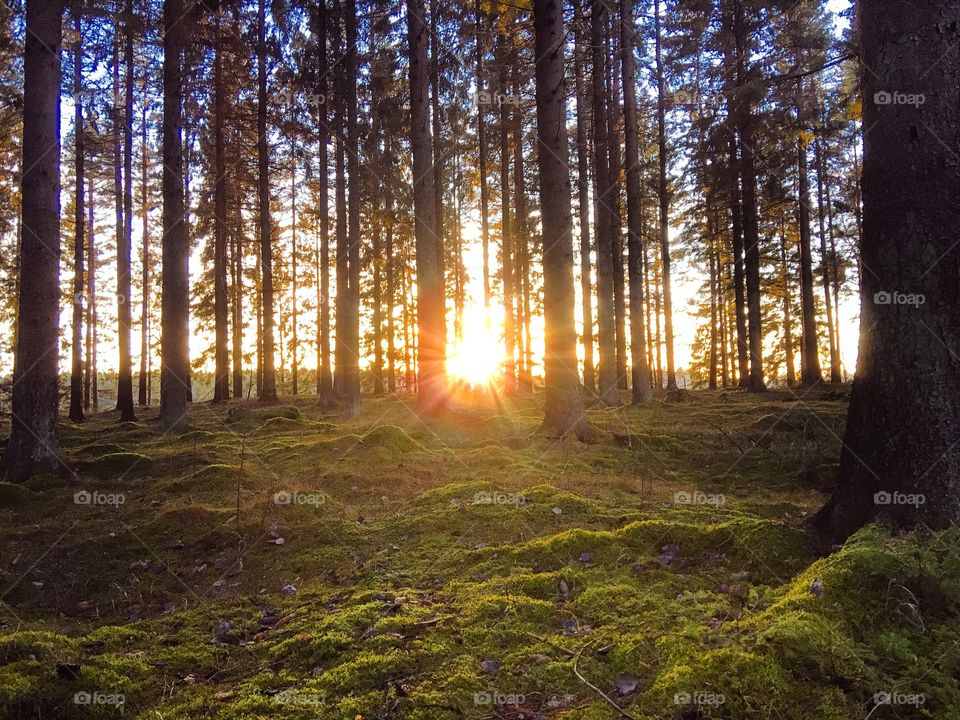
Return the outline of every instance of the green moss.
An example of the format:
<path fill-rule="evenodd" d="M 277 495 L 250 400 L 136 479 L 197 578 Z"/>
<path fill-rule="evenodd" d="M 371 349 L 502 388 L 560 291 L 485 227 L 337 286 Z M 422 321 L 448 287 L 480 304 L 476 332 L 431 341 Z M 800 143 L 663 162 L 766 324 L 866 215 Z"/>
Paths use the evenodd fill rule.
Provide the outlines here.
<path fill-rule="evenodd" d="M 129 473 L 135 470 L 139 474 L 150 473 L 153 461 L 149 456 L 134 452 L 116 452 L 103 455 L 87 466 L 87 471 L 96 477 L 105 478 L 112 478 Z"/>
<path fill-rule="evenodd" d="M 382 425 L 372 428 L 364 434 L 362 441 L 366 447 L 379 447 L 397 453 L 406 453 L 425 449 L 421 445 L 408 435 L 402 428 L 392 425 Z"/>

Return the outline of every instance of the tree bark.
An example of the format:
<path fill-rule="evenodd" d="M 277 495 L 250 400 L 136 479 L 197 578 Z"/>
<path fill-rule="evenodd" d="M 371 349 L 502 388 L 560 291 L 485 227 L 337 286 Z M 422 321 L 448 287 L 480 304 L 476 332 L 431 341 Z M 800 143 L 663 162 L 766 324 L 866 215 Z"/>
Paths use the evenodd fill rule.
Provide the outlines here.
<path fill-rule="evenodd" d="M 269 156 L 266 115 L 267 111 L 266 44 L 266 9 L 265 0 L 258 0 L 256 61 L 258 83 L 257 126 L 258 210 L 260 230 L 261 293 L 263 318 L 262 339 L 262 381 L 259 398 L 263 402 L 277 401 L 275 359 L 273 268 L 272 245 L 272 224 L 270 207 Z"/>
<path fill-rule="evenodd" d="M 635 21 L 632 1 L 620 0 L 621 66 L 623 81 L 627 211 L 631 358 L 631 380 L 632 402 L 639 403 L 648 400 L 651 396 L 650 370 L 647 361 L 646 333 L 644 319 L 644 299 L 642 269 L 643 257 L 643 190 L 639 154 L 639 129 L 636 92 L 637 74 L 634 52 Z"/>
<path fill-rule="evenodd" d="M 445 347 L 445 294 L 442 243 L 436 232 L 436 200 L 432 162 L 432 136 L 429 118 L 429 92 L 427 50 L 427 33 L 423 0 L 407 0 L 410 102 L 411 110 L 411 145 L 413 160 L 415 233 L 417 280 L 418 404 L 422 411 L 436 413 L 446 408 Z"/>
<path fill-rule="evenodd" d="M 658 187 L 660 238 L 664 327 L 667 367 L 667 390 L 676 390 L 676 377 L 672 307 L 671 274 L 671 263 L 669 237 L 669 214 L 670 192 L 668 184 L 667 169 L 668 162 L 666 132 L 666 92 L 662 51 L 662 32 L 660 14 L 660 0 L 655 0 L 654 5 L 655 35 L 655 60 L 657 80 L 658 157 Z"/>
<path fill-rule="evenodd" d="M 140 358 L 138 385 L 138 405 L 145 406 L 149 405 L 148 390 L 151 378 L 148 370 L 150 317 L 149 313 L 150 291 L 150 269 L 151 261 L 149 249 L 148 160 L 147 127 L 147 104 L 143 102 L 141 112 L 141 178 L 140 197 L 142 226 L 141 231 L 141 273 Z"/>
<path fill-rule="evenodd" d="M 574 433 L 582 437 L 587 431 L 577 367 L 571 200 L 571 187 L 565 114 L 563 6 L 559 0 L 534 0 L 534 19 L 536 71 L 536 106 L 538 147 L 537 158 L 539 173 L 543 242 L 545 347 L 545 412 L 543 428 L 554 437 L 561 437 Z"/>
<path fill-rule="evenodd" d="M 822 381 L 819 358 L 814 297 L 810 228 L 808 158 L 802 138 L 797 140 L 798 190 L 798 211 L 800 258 L 802 342 L 801 347 L 801 381 L 805 384 L 813 384 Z"/>
<path fill-rule="evenodd" d="M 960 142 L 960 89 L 954 79 L 958 56 L 952 33 L 943 32 L 944 24 L 957 22 L 956 10 L 931 1 L 909 5 L 863 0 L 858 5 L 862 63 L 861 78 L 863 113 L 863 221 L 861 297 L 860 350 L 841 455 L 839 483 L 830 502 L 817 519 L 840 539 L 878 516 L 901 528 L 922 524 L 938 528 L 960 521 L 960 365 L 955 344 L 960 336 L 960 254 L 956 249 L 960 171 L 942 150 Z M 925 98 L 925 105 L 882 103 L 883 93 L 895 90 Z"/>
<path fill-rule="evenodd" d="M 510 218 L 510 194 L 511 190 L 510 171 L 510 154 L 509 133 L 510 125 L 509 108 L 512 103 L 509 99 L 507 64 L 506 40 L 501 36 L 498 40 L 499 59 L 500 119 L 500 179 L 501 201 L 501 262 L 503 290 L 504 334 L 504 393 L 508 395 L 516 394 L 517 387 L 515 352 L 515 333 L 514 282 L 513 272 L 514 266 Z"/>
<path fill-rule="evenodd" d="M 74 422 L 83 422 L 85 418 L 83 410 L 83 315 L 85 242 L 84 238 L 86 221 L 85 204 L 85 132 L 83 114 L 84 102 L 83 79 L 83 47 L 81 17 L 79 12 L 74 12 L 74 30 L 76 34 L 73 62 L 74 119 L 75 187 L 74 267 L 70 391 L 70 401 L 69 418 Z"/>
<path fill-rule="evenodd" d="M 221 12 L 215 12 L 214 106 L 214 267 L 215 341 L 214 402 L 223 402 L 230 398 L 229 371 L 227 273 L 227 187 L 224 133 L 225 129 L 225 106 L 223 72 L 223 40 L 221 32 Z"/>
<path fill-rule="evenodd" d="M 359 366 L 360 354 L 360 336 L 359 315 L 360 293 L 360 251 L 361 245 L 360 222 L 360 197 L 362 190 L 359 160 L 359 136 L 357 87 L 359 80 L 359 65 L 357 41 L 357 23 L 356 0 L 346 0 L 344 7 L 346 40 L 345 71 L 346 84 L 345 107 L 347 169 L 349 174 L 349 191 L 347 204 L 348 260 L 348 300 L 346 321 L 347 361 L 344 391 L 344 412 L 347 417 L 356 417 L 360 413 L 361 391 Z"/>
<path fill-rule="evenodd" d="M 824 296 L 829 348 L 830 366 L 830 383 L 838 383 L 842 381 L 840 366 L 839 349 L 836 342 L 835 325 L 836 320 L 833 311 L 831 284 L 831 260 L 827 251 L 826 228 L 826 214 L 824 202 L 824 189 L 829 186 L 829 181 L 825 179 L 826 160 L 823 156 L 821 140 L 818 136 L 815 140 L 815 160 L 817 168 L 817 186 L 819 237 L 819 248 L 820 252 L 822 284 Z M 830 231 L 832 235 L 832 216 L 830 222 Z"/>
<path fill-rule="evenodd" d="M 59 461 L 58 417 L 59 265 L 61 250 L 60 221 L 60 53 L 63 7 L 62 0 L 29 0 L 26 4 L 26 27 L 24 57 L 22 180 L 22 214 L 15 366 L 12 390 L 12 428 L 5 456 L 7 476 L 10 481 L 21 482 L 28 478 L 36 465 L 55 466 Z"/>
<path fill-rule="evenodd" d="M 583 385 L 586 392 L 592 395 L 596 393 L 591 270 L 591 245 L 589 199 L 589 152 L 587 136 L 587 99 L 583 79 L 583 56 L 586 50 L 583 34 L 582 2 L 578 1 L 574 3 L 574 29 L 575 33 L 574 56 L 574 69 L 577 139 L 577 177 L 581 290 L 582 342 L 584 352 L 583 375 Z"/>
<path fill-rule="evenodd" d="M 183 124 L 182 109 L 183 87 L 182 55 L 184 40 L 183 8 L 182 0 L 164 0 L 163 70 L 162 177 L 163 212 L 161 324 L 161 422 L 166 429 L 179 431 L 187 427 L 186 405 L 190 396 L 189 337 L 189 254 L 184 213 L 183 147 L 181 129 Z"/>
<path fill-rule="evenodd" d="M 597 262 L 597 302 L 599 369 L 599 396 L 602 403 L 612 405 L 618 403 L 616 361 L 615 306 L 613 268 L 613 235 L 609 162 L 609 145 L 605 77 L 605 51 L 604 38 L 609 26 L 607 5 L 601 0 L 591 0 L 591 16 L 593 135 L 595 206 L 595 227 Z"/>
<path fill-rule="evenodd" d="M 122 421 L 135 421 L 132 376 L 132 342 L 131 338 L 132 318 L 132 272 L 131 268 L 133 211 L 132 175 L 133 149 L 134 71 L 133 38 L 134 9 L 132 0 L 127 0 L 125 16 L 123 21 L 124 37 L 124 64 L 123 149 L 122 230 L 119 237 L 117 265 L 118 343 L 119 358 L 118 373 L 117 405 Z"/>

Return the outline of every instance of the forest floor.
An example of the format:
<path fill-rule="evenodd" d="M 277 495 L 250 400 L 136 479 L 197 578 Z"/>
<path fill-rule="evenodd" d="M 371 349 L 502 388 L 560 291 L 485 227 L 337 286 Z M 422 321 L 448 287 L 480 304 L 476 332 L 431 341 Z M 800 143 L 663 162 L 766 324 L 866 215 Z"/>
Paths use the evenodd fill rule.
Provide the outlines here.
<path fill-rule="evenodd" d="M 365 398 L 361 418 L 347 423 L 304 400 L 266 407 L 250 402 L 193 405 L 190 431 L 180 437 L 160 433 L 156 409 L 141 411 L 137 423 L 119 423 L 112 412 L 61 430 L 67 472 L 0 489 L 0 715 L 6 718 L 288 718 L 304 720 L 507 718 L 562 720 L 731 718 L 845 720 L 960 716 L 960 530 L 892 535 L 881 527 L 867 527 L 839 548 L 817 547 L 804 524 L 825 499 L 836 472 L 849 389 L 818 388 L 754 396 L 736 390 L 685 394 L 680 401 L 590 411 L 590 419 L 607 433 L 598 444 L 550 443 L 536 432 L 542 410 L 536 397 L 465 404 L 444 420 L 421 422 L 409 398 Z"/>

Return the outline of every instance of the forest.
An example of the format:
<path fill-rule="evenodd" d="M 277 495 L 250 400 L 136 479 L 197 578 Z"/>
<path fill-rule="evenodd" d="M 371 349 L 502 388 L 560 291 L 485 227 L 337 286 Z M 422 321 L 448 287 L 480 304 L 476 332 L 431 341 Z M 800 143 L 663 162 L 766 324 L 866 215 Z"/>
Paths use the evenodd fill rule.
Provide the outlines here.
<path fill-rule="evenodd" d="M 13 719 L 574 720 L 859 720 L 960 718 L 960 83 L 960 6 L 927 0 L 0 0 L 0 715 Z"/>

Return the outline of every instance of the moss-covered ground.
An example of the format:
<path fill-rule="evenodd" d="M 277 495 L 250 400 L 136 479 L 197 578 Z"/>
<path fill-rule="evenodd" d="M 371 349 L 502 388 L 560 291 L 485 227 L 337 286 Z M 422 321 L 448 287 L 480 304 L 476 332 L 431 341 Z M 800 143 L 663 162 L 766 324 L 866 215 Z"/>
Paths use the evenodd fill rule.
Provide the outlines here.
<path fill-rule="evenodd" d="M 742 719 L 960 718 L 960 530 L 893 535 L 882 527 L 867 527 L 839 548 L 821 547 L 804 531 L 807 519 L 822 504 L 836 472 L 846 406 L 845 393 L 813 390 L 799 398 L 785 393 L 695 392 L 671 402 L 591 411 L 591 420 L 606 432 L 597 444 L 551 443 L 536 432 L 541 410 L 537 397 L 472 404 L 426 424 L 406 398 L 365 398 L 361 418 L 347 422 L 304 399 L 287 405 L 197 404 L 190 411 L 191 431 L 177 437 L 160 432 L 156 410 L 141 410 L 137 423 L 119 423 L 111 412 L 62 429 L 65 472 L 33 478 L 26 487 L 0 486 L 0 718 L 257 719 L 332 720 L 493 718 L 562 720 L 727 718 Z"/>

